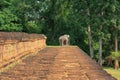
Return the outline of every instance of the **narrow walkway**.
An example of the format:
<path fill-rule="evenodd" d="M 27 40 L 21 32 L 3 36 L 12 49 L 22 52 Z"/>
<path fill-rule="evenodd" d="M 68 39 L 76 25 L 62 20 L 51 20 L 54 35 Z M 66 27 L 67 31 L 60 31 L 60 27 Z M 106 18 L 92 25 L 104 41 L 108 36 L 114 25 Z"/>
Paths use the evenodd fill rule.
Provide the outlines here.
<path fill-rule="evenodd" d="M 104 71 L 103 71 L 101 67 L 100 67 L 90 58 L 81 50 L 78 47 L 74 46 L 66 46 L 64 47 L 48 47 L 41 51 L 35 56 L 31 56 L 23 60 L 21 64 L 19 64 L 13 68 L 8 71 L 1 74 L 0 76 L 0 80 L 116 80 L 110 75 Z"/>

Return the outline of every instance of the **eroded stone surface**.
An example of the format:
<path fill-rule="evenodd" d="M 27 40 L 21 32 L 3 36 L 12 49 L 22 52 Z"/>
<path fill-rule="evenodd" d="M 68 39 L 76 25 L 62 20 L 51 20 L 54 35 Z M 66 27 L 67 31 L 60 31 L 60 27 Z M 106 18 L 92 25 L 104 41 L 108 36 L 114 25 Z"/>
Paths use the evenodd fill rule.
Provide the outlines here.
<path fill-rule="evenodd" d="M 23 60 L 22 63 L 9 70 L 8 71 L 1 74 L 0 76 L 0 80 L 116 80 L 116 79 L 112 77 L 105 71 L 103 71 L 101 67 L 94 61 L 90 58 L 81 50 L 77 47 L 73 46 L 66 46 L 64 47 L 48 47 L 41 51 L 35 56 L 29 57 Z"/>

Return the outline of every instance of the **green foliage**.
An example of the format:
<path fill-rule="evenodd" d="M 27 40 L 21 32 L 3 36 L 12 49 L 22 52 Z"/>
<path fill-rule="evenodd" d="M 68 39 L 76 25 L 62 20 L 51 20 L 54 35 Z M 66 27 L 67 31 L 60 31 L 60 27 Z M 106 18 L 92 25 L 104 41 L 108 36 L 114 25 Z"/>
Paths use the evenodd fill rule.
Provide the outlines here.
<path fill-rule="evenodd" d="M 34 32 L 39 33 L 41 29 L 40 30 L 41 27 L 36 24 L 35 21 L 28 21 L 26 24 L 26 28 L 27 32 L 32 33 L 36 33 Z"/>
<path fill-rule="evenodd" d="M 114 61 L 116 59 L 120 60 L 120 52 L 111 52 L 110 58 L 111 57 Z"/>
<path fill-rule="evenodd" d="M 15 23 L 18 19 L 16 15 L 12 14 L 10 10 L 5 8 L 5 9 L 2 10 L 4 11 L 0 11 L 0 18 L 1 16 L 0 21 L 0 30 L 3 31 L 22 31 L 22 28 L 20 24 Z"/>

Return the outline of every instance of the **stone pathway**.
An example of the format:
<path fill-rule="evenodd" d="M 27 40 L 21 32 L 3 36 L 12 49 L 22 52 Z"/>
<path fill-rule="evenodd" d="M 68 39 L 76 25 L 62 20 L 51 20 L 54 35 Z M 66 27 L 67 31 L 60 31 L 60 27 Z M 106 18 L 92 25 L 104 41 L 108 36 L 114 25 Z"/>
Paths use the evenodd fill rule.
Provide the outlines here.
<path fill-rule="evenodd" d="M 48 47 L 39 52 L 36 56 L 31 56 L 23 60 L 22 63 L 19 64 L 13 68 L 4 73 L 0 74 L 0 80 L 117 80 L 114 78 L 100 67 L 95 61 L 91 60 L 91 58 L 86 55 L 82 50 L 75 46 L 70 46 L 56 47 L 52 46 L 54 47 Z"/>

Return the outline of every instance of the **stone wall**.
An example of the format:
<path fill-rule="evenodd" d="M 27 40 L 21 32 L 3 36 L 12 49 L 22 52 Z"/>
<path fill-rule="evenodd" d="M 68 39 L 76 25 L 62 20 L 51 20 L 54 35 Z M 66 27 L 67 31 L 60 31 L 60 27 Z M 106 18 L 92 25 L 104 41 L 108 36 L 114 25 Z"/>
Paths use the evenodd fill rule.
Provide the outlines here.
<path fill-rule="evenodd" d="M 45 36 L 42 34 L 31 34 L 16 32 L 0 32 L 0 67 L 2 67 L 22 57 L 23 56 L 24 56 L 33 52 L 38 51 L 46 47 L 46 36 Z"/>

